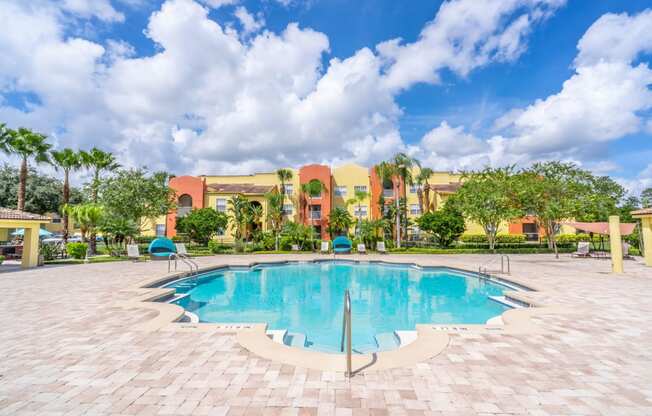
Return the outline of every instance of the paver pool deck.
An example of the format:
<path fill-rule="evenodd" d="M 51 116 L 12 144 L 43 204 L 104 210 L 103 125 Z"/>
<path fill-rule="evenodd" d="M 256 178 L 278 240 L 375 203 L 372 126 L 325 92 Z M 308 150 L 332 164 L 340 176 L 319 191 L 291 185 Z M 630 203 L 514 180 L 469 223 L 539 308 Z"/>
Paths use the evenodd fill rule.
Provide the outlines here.
<path fill-rule="evenodd" d="M 609 260 L 573 259 L 564 254 L 558 261 L 552 255 L 512 255 L 512 276 L 544 289 L 527 295 L 541 305 L 563 305 L 566 311 L 534 316 L 532 322 L 542 330 L 534 334 L 450 333 L 450 344 L 437 356 L 408 367 L 360 373 L 349 381 L 341 372 L 311 370 L 264 359 L 240 346 L 235 335 L 216 331 L 145 331 L 137 327 L 158 314 L 151 309 L 119 307 L 119 303 L 133 296 L 129 288 L 146 279 L 166 276 L 168 262 L 112 263 L 50 267 L 0 274 L 0 415 L 156 415 L 333 415 L 337 416 L 402 415 L 652 415 L 652 270 L 638 261 L 625 261 L 625 275 L 611 275 Z M 363 259 L 457 267 L 473 271 L 492 258 L 484 255 L 367 255 Z M 200 266 L 316 258 L 320 255 L 236 255 L 199 258 Z"/>

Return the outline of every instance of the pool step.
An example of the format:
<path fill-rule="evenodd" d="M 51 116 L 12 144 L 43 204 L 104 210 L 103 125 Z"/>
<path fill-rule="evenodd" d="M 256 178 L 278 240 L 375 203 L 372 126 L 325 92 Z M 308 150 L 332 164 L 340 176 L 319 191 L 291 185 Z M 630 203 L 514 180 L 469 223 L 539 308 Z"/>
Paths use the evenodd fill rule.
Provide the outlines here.
<path fill-rule="evenodd" d="M 502 304 L 509 307 L 514 308 L 521 308 L 525 306 L 522 303 L 512 299 L 505 296 L 489 296 L 489 299 Z"/>
<path fill-rule="evenodd" d="M 287 333 L 287 329 L 283 329 L 285 330 L 267 330 L 266 332 L 267 336 L 275 342 L 282 344 L 284 343 L 284 339 Z"/>
<path fill-rule="evenodd" d="M 287 332 L 283 339 L 283 342 L 285 345 L 299 347 L 305 347 L 306 345 L 306 338 L 305 334 L 299 333 L 291 333 Z"/>
<path fill-rule="evenodd" d="M 417 331 L 395 331 L 396 336 L 399 338 L 399 346 L 404 346 L 409 344 L 413 342 L 417 339 Z"/>
<path fill-rule="evenodd" d="M 394 349 L 398 348 L 401 344 L 401 342 L 399 338 L 395 332 L 386 332 L 380 333 L 375 335 L 375 339 L 377 346 L 377 351 L 385 351 Z"/>

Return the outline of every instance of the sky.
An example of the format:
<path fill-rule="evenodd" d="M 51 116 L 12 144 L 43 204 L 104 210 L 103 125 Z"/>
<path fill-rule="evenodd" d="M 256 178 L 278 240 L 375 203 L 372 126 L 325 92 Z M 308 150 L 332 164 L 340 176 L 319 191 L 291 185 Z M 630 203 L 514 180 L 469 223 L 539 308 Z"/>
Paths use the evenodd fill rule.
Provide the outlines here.
<path fill-rule="evenodd" d="M 545 160 L 573 161 L 597 174 L 613 176 L 635 195 L 652 183 L 652 0 L 457 0 L 453 1 L 333 0 L 0 0 L 0 57 L 0 121 L 12 128 L 26 126 L 48 135 L 56 147 L 89 148 L 95 146 L 115 153 L 123 166 L 140 166 L 182 174 L 249 173 L 311 163 L 338 165 L 350 162 L 371 165 L 402 150 L 435 170 L 465 170 L 516 164 L 521 167 Z"/>

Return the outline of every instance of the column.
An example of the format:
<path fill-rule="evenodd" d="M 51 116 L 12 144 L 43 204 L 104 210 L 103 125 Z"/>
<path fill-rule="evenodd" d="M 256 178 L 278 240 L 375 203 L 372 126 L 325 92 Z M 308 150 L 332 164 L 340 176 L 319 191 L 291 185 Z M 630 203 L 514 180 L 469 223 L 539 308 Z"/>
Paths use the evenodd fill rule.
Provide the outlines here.
<path fill-rule="evenodd" d="M 620 223 L 619 216 L 609 216 L 610 252 L 611 250 L 612 272 L 615 273 L 623 273 L 623 260 L 622 245 L 620 229 Z"/>
<path fill-rule="evenodd" d="M 644 251 L 643 253 L 646 265 L 652 267 L 652 216 L 641 217 L 642 234 L 644 247 Z"/>
<path fill-rule="evenodd" d="M 29 226 L 24 226 L 23 250 L 21 267 L 25 268 L 34 267 L 38 266 L 39 245 L 39 232 L 40 224 Z"/>

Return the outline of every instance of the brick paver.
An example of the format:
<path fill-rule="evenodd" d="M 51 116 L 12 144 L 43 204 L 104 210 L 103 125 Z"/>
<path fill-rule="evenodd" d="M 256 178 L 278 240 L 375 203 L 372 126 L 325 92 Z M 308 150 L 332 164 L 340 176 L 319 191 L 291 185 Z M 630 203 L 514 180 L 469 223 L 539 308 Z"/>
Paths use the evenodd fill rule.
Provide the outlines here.
<path fill-rule="evenodd" d="M 342 373 L 307 370 L 262 359 L 240 347 L 233 335 L 213 332 L 137 331 L 132 326 L 156 315 L 149 309 L 122 309 L 115 304 L 130 297 L 128 288 L 143 279 L 166 274 L 167 263 L 119 263 L 53 267 L 0 274 L 0 328 L 0 415 L 109 415 L 324 416 L 519 415 L 652 415 L 652 270 L 635 261 L 626 261 L 626 275 L 612 276 L 608 260 L 555 258 L 547 255 L 512 256 L 512 275 L 548 288 L 531 295 L 533 299 L 548 304 L 572 306 L 573 315 L 552 314 L 533 318 L 546 331 L 533 335 L 453 334 L 451 344 L 441 355 L 411 367 L 360 374 L 348 382 Z M 461 267 L 473 270 L 490 259 L 486 256 L 369 256 L 364 258 Z M 198 260 L 203 266 L 228 263 L 235 264 L 309 256 L 217 256 Z"/>

